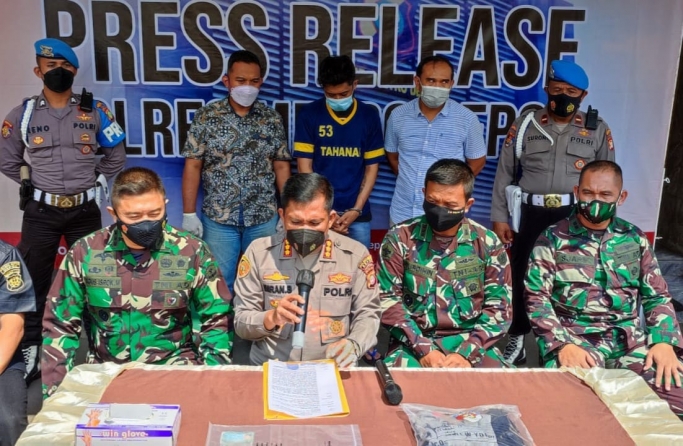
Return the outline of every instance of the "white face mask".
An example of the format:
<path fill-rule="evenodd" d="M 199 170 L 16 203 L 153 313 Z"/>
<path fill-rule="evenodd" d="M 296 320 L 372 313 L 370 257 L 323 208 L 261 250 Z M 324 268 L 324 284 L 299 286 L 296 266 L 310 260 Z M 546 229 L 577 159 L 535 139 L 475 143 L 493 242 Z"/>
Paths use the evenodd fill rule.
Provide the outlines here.
<path fill-rule="evenodd" d="M 450 88 L 446 88 L 427 86 L 422 85 L 421 89 L 421 93 L 420 97 L 422 101 L 427 107 L 432 108 L 437 108 L 443 106 L 449 97 L 450 93 Z"/>
<path fill-rule="evenodd" d="M 255 87 L 251 86 L 237 86 L 230 89 L 230 97 L 236 102 L 240 105 L 244 107 L 250 107 L 255 101 L 259 93 L 259 89 Z"/>

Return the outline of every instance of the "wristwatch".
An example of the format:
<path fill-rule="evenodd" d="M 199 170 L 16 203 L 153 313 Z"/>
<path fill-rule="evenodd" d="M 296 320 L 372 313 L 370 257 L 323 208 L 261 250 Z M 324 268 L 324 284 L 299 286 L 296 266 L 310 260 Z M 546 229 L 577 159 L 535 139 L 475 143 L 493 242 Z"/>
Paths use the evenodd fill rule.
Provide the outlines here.
<path fill-rule="evenodd" d="M 353 211 L 357 212 L 360 217 L 362 214 L 362 209 L 354 208 L 350 208 L 345 211 L 346 212 Z"/>

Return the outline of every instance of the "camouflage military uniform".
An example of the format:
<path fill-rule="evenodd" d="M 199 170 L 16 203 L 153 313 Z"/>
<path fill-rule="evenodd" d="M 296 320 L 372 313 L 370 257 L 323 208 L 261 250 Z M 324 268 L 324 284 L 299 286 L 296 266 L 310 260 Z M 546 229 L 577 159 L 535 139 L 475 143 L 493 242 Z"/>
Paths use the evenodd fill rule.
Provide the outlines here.
<path fill-rule="evenodd" d="M 83 313 L 87 310 L 92 320 L 90 336 L 94 350 L 90 356 L 94 362 L 112 361 L 118 363 L 133 361 L 161 364 L 229 364 L 232 344 L 232 315 L 231 297 L 215 261 L 202 241 L 166 225 L 161 248 L 144 251 L 138 262 L 125 244 L 119 230 L 113 225 L 79 240 L 66 255 L 49 293 L 43 324 L 44 351 L 42 360 L 43 392 L 45 396 L 51 395 L 74 364 L 74 357 L 78 347 Z M 200 342 L 195 346 L 192 336 L 192 314 L 201 322 Z"/>
<path fill-rule="evenodd" d="M 658 394 L 668 401 L 676 414 L 683 415 L 683 389 L 675 388 L 668 392 L 654 388 L 654 371 L 643 371 L 643 363 L 649 347 L 657 343 L 671 344 L 680 356 L 683 341 L 670 300 L 670 296 L 651 247 L 643 232 L 633 225 L 616 217 L 603 234 L 593 233 L 584 227 L 574 214 L 545 231 L 538 240 L 532 252 L 526 279 L 526 290 L 528 314 L 537 337 L 541 355 L 546 367 L 558 367 L 558 351 L 564 344 L 573 343 L 587 350 L 601 368 L 628 368 L 643 376 Z M 647 331 L 640 328 L 639 301 L 643 306 Z"/>
<path fill-rule="evenodd" d="M 376 345 L 380 313 L 377 282 L 373 261 L 366 248 L 354 240 L 330 231 L 318 258 L 313 254 L 303 260 L 284 237 L 286 232 L 282 231 L 273 236 L 261 238 L 251 244 L 241 259 L 235 284 L 235 330 L 240 337 L 253 341 L 250 354 L 250 362 L 259 365 L 270 359 L 289 360 L 295 361 L 323 359 L 328 345 L 345 338 L 355 341 L 363 352 Z M 263 323 L 266 311 L 275 308 L 285 295 L 297 292 L 296 279 L 301 269 L 311 269 L 315 275 L 315 283 L 310 293 L 303 349 L 293 349 L 291 337 L 294 325 L 289 324 L 272 331 L 265 330 Z M 312 260 L 316 261 L 312 267 L 306 264 Z"/>
<path fill-rule="evenodd" d="M 394 227 L 388 232 L 382 244 L 380 266 L 378 274 L 383 312 L 381 323 L 390 330 L 392 338 L 387 363 L 397 366 L 419 367 L 419 359 L 433 350 L 441 350 L 444 354 L 459 353 L 476 366 L 501 366 L 501 355 L 494 345 L 506 332 L 511 319 L 510 268 L 507 254 L 497 236 L 472 220 L 464 219 L 455 237 L 444 250 L 424 217 L 417 217 Z"/>

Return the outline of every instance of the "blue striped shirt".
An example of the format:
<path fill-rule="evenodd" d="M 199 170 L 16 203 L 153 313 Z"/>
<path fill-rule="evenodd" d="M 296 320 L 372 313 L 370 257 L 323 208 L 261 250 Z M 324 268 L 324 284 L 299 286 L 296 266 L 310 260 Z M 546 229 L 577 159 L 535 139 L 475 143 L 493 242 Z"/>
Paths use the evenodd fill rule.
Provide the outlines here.
<path fill-rule="evenodd" d="M 483 135 L 483 127 L 474 113 L 454 100 L 449 99 L 443 108 L 430 123 L 419 108 L 419 97 L 393 110 L 388 120 L 385 137 L 385 151 L 399 154 L 399 170 L 390 210 L 390 216 L 393 223 L 398 223 L 423 214 L 423 204 L 424 196 L 422 190 L 426 173 L 429 167 L 439 159 L 452 158 L 463 160 L 480 158 L 486 156 L 486 146 Z"/>

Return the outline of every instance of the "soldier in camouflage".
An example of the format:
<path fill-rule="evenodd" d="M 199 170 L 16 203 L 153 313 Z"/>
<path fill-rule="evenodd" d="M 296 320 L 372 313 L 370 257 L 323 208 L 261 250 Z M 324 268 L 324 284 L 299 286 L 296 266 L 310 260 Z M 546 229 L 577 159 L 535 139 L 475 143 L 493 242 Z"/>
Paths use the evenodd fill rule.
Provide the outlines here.
<path fill-rule="evenodd" d="M 158 175 L 151 170 L 137 167 L 125 170 L 115 180 L 112 191 L 112 207 L 108 208 L 116 223 L 81 239 L 67 253 L 49 293 L 43 323 L 43 393 L 45 397 L 54 393 L 68 371 L 73 368 L 84 314 L 88 313 L 93 323 L 89 335 L 93 348 L 89 355 L 89 361 L 99 363 L 109 361 L 120 363 L 131 361 L 160 364 L 198 364 L 217 365 L 229 363 L 232 344 L 232 306 L 230 293 L 215 261 L 204 242 L 185 232 L 179 231 L 167 224 L 164 187 Z M 200 320 L 199 341 L 193 342 L 192 319 Z"/>
<path fill-rule="evenodd" d="M 578 185 L 574 189 L 578 205 L 573 214 L 547 229 L 537 241 L 532 253 L 526 278 L 527 311 L 537 338 L 544 366 L 627 368 L 642 376 L 659 396 L 666 400 L 677 415 L 683 416 L 683 393 L 679 372 L 683 371 L 683 364 L 680 359 L 683 341 L 665 282 L 661 274 L 653 251 L 644 233 L 635 226 L 615 216 L 617 206 L 622 204 L 626 198 L 620 167 L 612 161 L 593 161 L 584 167 Z M 642 327 L 638 311 L 642 303 L 646 328 Z"/>
<path fill-rule="evenodd" d="M 505 250 L 496 234 L 464 216 L 474 202 L 472 195 L 474 175 L 466 163 L 454 159 L 443 159 L 433 164 L 427 172 L 425 182 L 424 216 L 414 218 L 391 228 L 382 243 L 379 276 L 383 314 L 381 322 L 391 333 L 390 349 L 386 360 L 389 365 L 405 367 L 499 367 L 503 365 L 501 354 L 494 345 L 507 331 L 511 318 L 511 277 L 509 261 Z"/>

